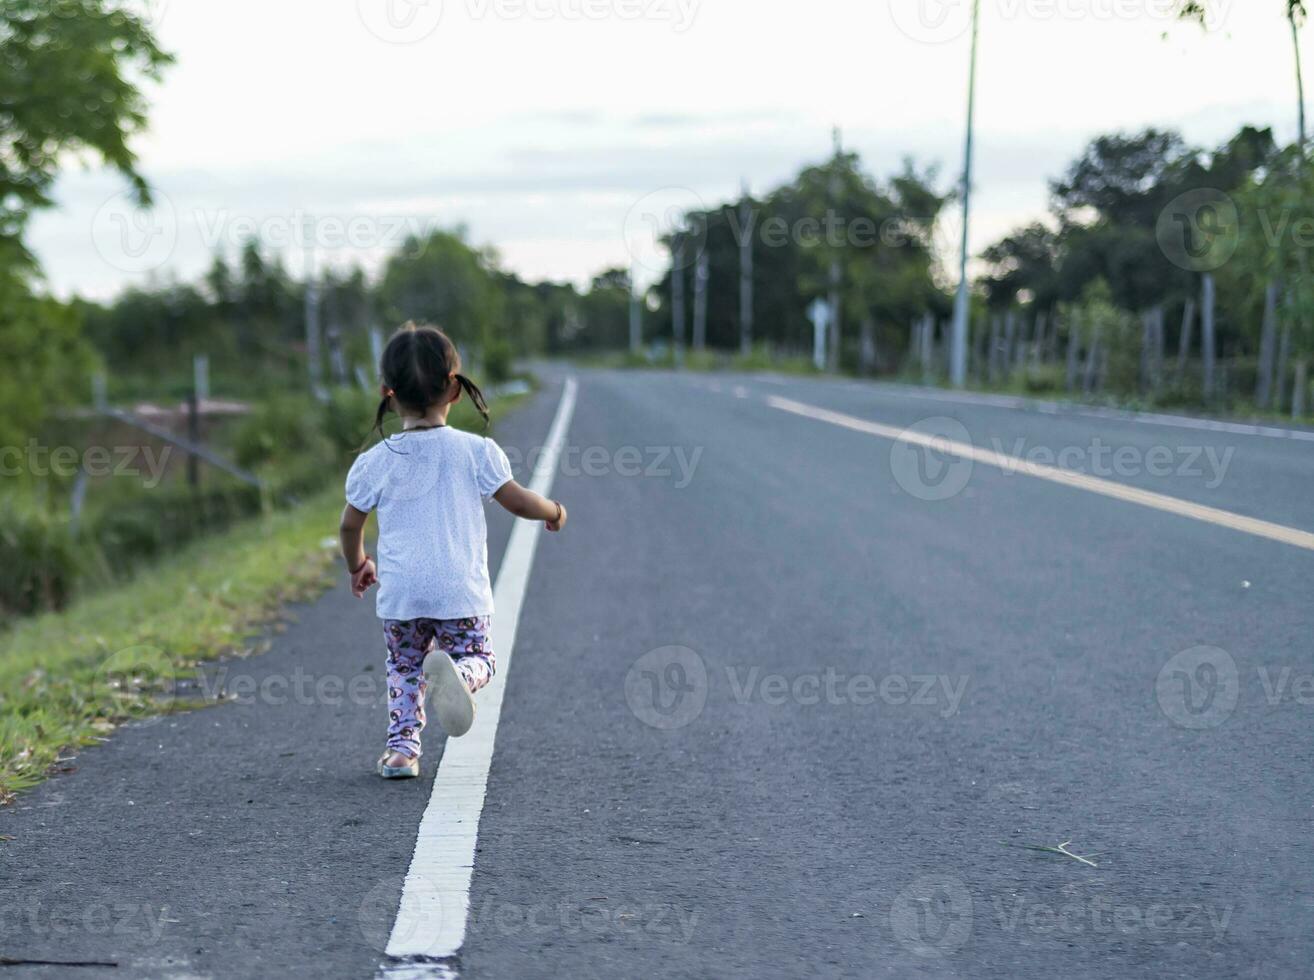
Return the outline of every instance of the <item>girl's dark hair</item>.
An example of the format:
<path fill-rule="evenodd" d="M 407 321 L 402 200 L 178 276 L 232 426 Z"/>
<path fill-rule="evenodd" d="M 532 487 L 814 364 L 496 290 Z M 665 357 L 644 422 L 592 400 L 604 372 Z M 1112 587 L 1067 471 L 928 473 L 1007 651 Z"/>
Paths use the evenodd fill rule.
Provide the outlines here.
<path fill-rule="evenodd" d="M 461 372 L 461 359 L 456 347 L 447 335 L 437 327 L 407 322 L 395 333 L 384 348 L 380 364 L 380 372 L 383 383 L 392 393 L 383 397 L 377 411 L 373 429 L 383 436 L 383 424 L 390 407 L 390 399 L 394 398 L 400 406 L 417 413 L 423 413 L 447 396 L 453 376 L 488 425 L 489 417 L 486 401 L 479 387 Z"/>

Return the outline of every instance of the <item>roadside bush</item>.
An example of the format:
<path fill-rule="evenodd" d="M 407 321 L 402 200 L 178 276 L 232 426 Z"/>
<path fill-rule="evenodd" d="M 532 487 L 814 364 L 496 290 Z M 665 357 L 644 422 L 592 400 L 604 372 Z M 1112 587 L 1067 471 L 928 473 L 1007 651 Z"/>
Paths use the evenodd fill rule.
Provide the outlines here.
<path fill-rule="evenodd" d="M 237 425 L 231 437 L 231 445 L 235 461 L 244 468 L 254 470 L 296 455 L 316 455 L 324 459 L 330 458 L 333 444 L 326 433 L 325 415 L 321 405 L 308 395 L 278 394 L 259 405 Z"/>
<path fill-rule="evenodd" d="M 6 498 L 4 502 L 5 521 L 0 524 L 0 563 L 6 570 L 0 578 L 0 613 L 6 618 L 64 605 L 76 590 L 81 558 L 68 518 L 53 518 L 35 507 L 20 505 L 16 499 Z"/>

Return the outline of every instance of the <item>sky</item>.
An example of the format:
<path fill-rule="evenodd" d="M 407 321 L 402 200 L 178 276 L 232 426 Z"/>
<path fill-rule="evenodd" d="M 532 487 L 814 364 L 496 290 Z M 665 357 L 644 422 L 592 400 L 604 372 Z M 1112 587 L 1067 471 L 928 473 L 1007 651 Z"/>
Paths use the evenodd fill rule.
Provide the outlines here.
<path fill-rule="evenodd" d="M 177 64 L 148 89 L 152 123 L 133 143 L 157 200 L 150 213 L 133 209 L 118 174 L 74 161 L 56 187 L 58 207 L 33 221 L 30 237 L 55 295 L 109 298 L 127 285 L 197 278 L 218 250 L 230 256 L 254 234 L 298 275 L 307 267 L 377 266 L 411 233 L 464 225 L 473 244 L 494 247 L 502 265 L 527 279 L 569 280 L 581 285 L 607 266 L 633 266 L 641 283 L 659 277 L 665 259 L 653 240 L 682 206 L 710 206 L 736 197 L 742 181 L 760 195 L 830 154 L 832 126 L 878 179 L 898 171 L 905 156 L 939 168 L 939 188 L 948 189 L 961 174 L 969 48 L 970 0 L 139 0 Z M 1172 0 L 981 0 L 972 253 L 1047 211 L 1049 182 L 1100 132 L 1173 127 L 1195 144 L 1216 146 L 1244 123 L 1273 126 L 1284 142 L 1295 138 L 1294 56 L 1281 0 L 1217 0 L 1210 32 L 1171 19 Z M 959 226 L 954 216 L 941 229 L 950 266 Z"/>

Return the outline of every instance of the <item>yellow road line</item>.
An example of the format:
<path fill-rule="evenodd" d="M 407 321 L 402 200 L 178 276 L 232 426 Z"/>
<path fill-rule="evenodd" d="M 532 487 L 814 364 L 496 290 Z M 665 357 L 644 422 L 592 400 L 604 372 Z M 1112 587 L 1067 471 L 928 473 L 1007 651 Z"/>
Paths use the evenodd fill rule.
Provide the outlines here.
<path fill-rule="evenodd" d="M 918 445 L 1001 469 L 1007 473 L 1019 473 L 1067 486 L 1314 551 L 1314 533 L 1149 491 L 1078 472 L 1035 462 L 934 435 L 882 424 L 785 398 L 770 395 L 766 400 L 771 407 L 853 430 L 909 444 Z"/>

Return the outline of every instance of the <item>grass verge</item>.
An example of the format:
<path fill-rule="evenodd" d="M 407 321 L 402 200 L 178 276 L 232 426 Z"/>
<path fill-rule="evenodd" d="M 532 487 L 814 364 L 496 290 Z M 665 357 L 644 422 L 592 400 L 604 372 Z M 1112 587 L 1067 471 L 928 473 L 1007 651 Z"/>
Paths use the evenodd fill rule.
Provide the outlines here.
<path fill-rule="evenodd" d="M 125 584 L 96 593 L 66 610 L 25 619 L 0 636 L 0 804 L 40 780 L 58 761 L 61 750 L 101 740 L 123 721 L 158 713 L 174 691 L 174 679 L 203 659 L 248 650 L 249 638 L 287 603 L 311 598 L 329 585 L 334 551 L 321 545 L 336 524 L 342 493 L 334 486 L 294 509 L 251 520 L 224 534 L 196 542 Z"/>

